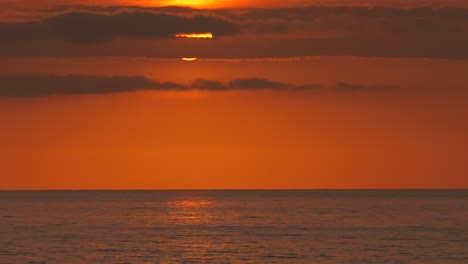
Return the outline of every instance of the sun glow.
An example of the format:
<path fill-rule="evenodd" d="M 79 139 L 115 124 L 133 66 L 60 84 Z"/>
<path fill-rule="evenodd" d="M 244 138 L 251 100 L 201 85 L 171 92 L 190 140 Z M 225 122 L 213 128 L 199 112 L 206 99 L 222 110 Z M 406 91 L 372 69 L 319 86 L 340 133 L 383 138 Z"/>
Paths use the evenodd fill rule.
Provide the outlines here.
<path fill-rule="evenodd" d="M 120 2 L 130 5 L 145 6 L 178 6 L 196 8 L 211 9 L 233 7 L 245 6 L 251 3 L 256 3 L 256 1 L 238 0 L 235 1 L 231 0 L 113 0 Z M 255 4 L 251 4 L 251 6 L 255 6 Z"/>
<path fill-rule="evenodd" d="M 187 33 L 189 34 L 183 33 L 174 35 L 175 37 L 180 38 L 213 38 L 213 37 L 212 33 L 208 32 L 204 32 L 206 33 Z"/>
<path fill-rule="evenodd" d="M 180 58 L 184 61 L 195 61 L 199 58 Z"/>
<path fill-rule="evenodd" d="M 166 5 L 179 6 L 200 7 L 203 7 L 210 6 L 214 4 L 213 1 L 209 0 L 166 0 L 168 1 L 164 1 Z"/>

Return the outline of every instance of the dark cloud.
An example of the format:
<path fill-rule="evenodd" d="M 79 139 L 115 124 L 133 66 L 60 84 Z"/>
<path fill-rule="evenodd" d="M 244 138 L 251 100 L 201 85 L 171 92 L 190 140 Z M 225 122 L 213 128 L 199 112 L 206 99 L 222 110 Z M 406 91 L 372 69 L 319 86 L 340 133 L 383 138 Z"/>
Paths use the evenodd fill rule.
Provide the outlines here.
<path fill-rule="evenodd" d="M 270 8 L 206 10 L 176 7 L 151 8 L 135 7 L 108 7 L 78 6 L 76 7 L 61 7 L 46 14 L 42 20 L 30 22 L 13 22 L 0 24 L 0 55 L 83 55 L 90 56 L 101 55 L 112 56 L 116 55 L 166 57 L 184 57 L 188 53 L 195 57 L 216 58 L 253 58 L 309 56 L 350 56 L 393 57 L 468 58 L 468 8 L 444 7 L 435 8 L 429 7 L 404 8 L 400 7 L 330 6 L 313 6 L 297 8 Z M 215 39 L 208 41 L 191 40 L 175 41 L 167 38 L 177 33 L 210 31 L 215 34 Z M 222 35 L 239 36 L 230 38 L 216 38 Z M 100 41 L 103 45 L 90 45 Z"/>
<path fill-rule="evenodd" d="M 108 41 L 118 37 L 137 38 L 171 38 L 174 34 L 183 33 L 212 32 L 216 36 L 237 34 L 238 30 L 234 24 L 223 19 L 212 16 L 203 15 L 185 16 L 181 16 L 162 13 L 157 13 L 137 11 L 134 12 L 123 12 L 115 14 L 102 14 L 86 12 L 71 12 L 49 17 L 37 22 L 11 23 L 6 23 L 0 24 L 0 42 L 12 42 L 42 39 L 56 39 L 82 43 L 88 43 Z"/>
<path fill-rule="evenodd" d="M 454 8 L 450 7 L 442 8 L 422 7 L 408 8 L 404 8 L 352 6 L 310 6 L 299 8 L 278 8 L 256 9 L 249 9 L 241 15 L 234 15 L 228 17 L 231 19 L 241 19 L 239 23 L 259 32 L 264 28 L 274 30 L 279 28 L 279 32 L 284 32 L 284 27 L 264 27 L 269 24 L 278 25 L 287 25 L 288 31 L 310 31 L 310 33 L 314 33 L 332 30 L 341 32 L 350 30 L 354 31 L 373 29 L 388 30 L 395 26 L 406 25 L 408 22 L 417 24 L 414 27 L 422 26 L 436 22 L 440 27 L 447 28 L 456 27 L 459 25 L 465 25 L 468 21 L 468 8 Z M 370 33 L 379 33 L 377 32 L 367 32 Z"/>
<path fill-rule="evenodd" d="M 239 89 L 243 90 L 256 89 L 285 89 L 289 87 L 289 85 L 284 83 L 271 81 L 266 79 L 260 78 L 247 78 L 245 79 L 238 79 L 231 81 L 228 85 L 230 89 Z"/>
<path fill-rule="evenodd" d="M 407 7 L 366 6 L 341 6 L 333 5 L 327 6 L 322 5 L 318 6 L 299 7 L 285 8 L 262 8 L 246 9 L 246 14 L 248 17 L 264 19 L 274 17 L 305 18 L 334 15 L 343 16 L 377 17 L 398 17 L 400 18 L 405 16 L 416 17 L 441 16 L 450 17 L 454 16 L 467 18 L 468 14 L 468 9 L 461 7 L 442 7 L 434 8 L 429 6 Z"/>
<path fill-rule="evenodd" d="M 235 21 L 240 21 L 238 26 L 244 32 L 252 32 L 258 35 L 266 36 L 272 34 L 286 37 L 282 41 L 276 43 L 272 41 L 271 45 L 278 45 L 279 53 L 287 53 L 293 56 L 314 56 L 318 55 L 398 57 L 468 58 L 468 8 L 434 8 L 428 7 L 406 8 L 372 7 L 340 6 L 312 6 L 304 8 L 258 9 L 249 10 L 242 18 L 238 17 Z"/>
<path fill-rule="evenodd" d="M 363 86 L 359 85 L 342 82 L 339 82 L 335 84 L 335 89 L 339 91 L 355 91 L 359 90 L 363 88 Z"/>
<path fill-rule="evenodd" d="M 26 97 L 45 96 L 60 94 L 103 94 L 108 93 L 131 92 L 142 90 L 182 90 L 187 87 L 174 83 L 160 83 L 146 78 L 142 76 L 120 76 L 106 77 L 73 75 L 63 76 L 52 76 L 30 75 L 26 76 L 20 75 L 0 75 L 0 96 Z"/>
<path fill-rule="evenodd" d="M 227 88 L 224 84 L 218 81 L 213 80 L 201 79 L 197 79 L 192 83 L 191 88 L 196 89 L 202 90 L 206 90 L 219 91 L 226 90 Z"/>
<path fill-rule="evenodd" d="M 145 12 L 149 11 L 153 12 L 175 14 L 188 14 L 188 15 L 196 13 L 196 12 L 205 14 L 212 13 L 207 10 L 203 10 L 190 7 L 182 6 L 148 6 L 144 7 L 136 6 L 110 6 L 100 5 L 96 6 L 90 5 L 56 5 L 46 9 L 46 13 L 52 14 L 57 13 L 64 13 L 72 11 L 101 13 L 110 14 L 124 12 L 130 12 L 141 11 Z"/>
<path fill-rule="evenodd" d="M 366 85 L 356 84 L 344 82 L 338 82 L 332 87 L 337 91 L 341 91 L 345 92 L 348 91 L 352 92 L 354 91 L 373 92 L 371 93 L 380 92 L 416 92 L 422 94 L 431 92 L 430 88 L 417 89 L 413 88 L 409 88 L 403 89 L 402 87 L 398 86 L 382 84 L 375 85 L 375 84 L 370 85 Z M 452 88 L 448 89 L 445 90 L 450 90 L 452 91 L 457 90 Z"/>
<path fill-rule="evenodd" d="M 322 86 L 316 84 L 295 86 L 258 78 L 236 79 L 225 85 L 218 81 L 213 80 L 199 79 L 188 85 L 169 82 L 160 82 L 149 79 L 143 76 L 90 76 L 78 75 L 56 76 L 34 75 L 0 75 L 0 96 L 13 97 L 38 97 L 56 95 L 104 94 L 144 91 L 179 91 L 202 90 L 216 91 L 251 90 L 261 90 L 265 89 L 274 90 L 289 90 L 293 91 L 298 90 L 316 89 Z"/>

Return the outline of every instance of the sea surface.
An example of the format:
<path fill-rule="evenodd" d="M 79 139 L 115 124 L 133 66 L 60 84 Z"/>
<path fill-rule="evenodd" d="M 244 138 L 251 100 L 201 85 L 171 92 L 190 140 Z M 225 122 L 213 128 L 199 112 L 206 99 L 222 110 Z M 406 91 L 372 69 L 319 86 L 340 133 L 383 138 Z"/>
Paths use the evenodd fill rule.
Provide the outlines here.
<path fill-rule="evenodd" d="M 311 191 L 6 191 L 0 192 L 0 264 L 31 263 L 286 263 L 434 263 L 440 264 L 468 263 L 468 190 L 360 190 L 350 191 L 315 190 Z"/>

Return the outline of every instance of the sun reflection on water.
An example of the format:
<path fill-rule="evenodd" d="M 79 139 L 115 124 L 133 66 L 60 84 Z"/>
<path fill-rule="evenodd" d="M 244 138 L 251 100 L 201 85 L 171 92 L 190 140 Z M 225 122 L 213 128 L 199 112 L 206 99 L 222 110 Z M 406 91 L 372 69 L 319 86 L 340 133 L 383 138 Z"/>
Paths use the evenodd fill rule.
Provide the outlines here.
<path fill-rule="evenodd" d="M 181 200 L 183 201 L 178 201 L 172 202 L 174 206 L 178 207 L 187 208 L 200 208 L 209 206 L 213 203 L 211 201 L 203 200 Z"/>
<path fill-rule="evenodd" d="M 200 199 L 196 198 L 197 199 L 185 199 L 174 201 L 168 202 L 168 204 L 172 209 L 168 216 L 168 219 L 182 225 L 205 224 L 211 224 L 213 216 L 210 209 L 214 206 L 212 201 Z"/>

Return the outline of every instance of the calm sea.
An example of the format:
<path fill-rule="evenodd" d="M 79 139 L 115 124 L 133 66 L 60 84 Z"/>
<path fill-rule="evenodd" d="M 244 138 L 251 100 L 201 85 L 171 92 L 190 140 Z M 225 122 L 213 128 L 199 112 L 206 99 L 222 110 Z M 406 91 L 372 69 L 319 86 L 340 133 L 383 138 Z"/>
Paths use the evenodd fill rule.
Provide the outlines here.
<path fill-rule="evenodd" d="M 468 263 L 468 190 L 345 191 L 310 191 L 60 191 L 0 192 L 0 264 L 29 263 L 289 263 Z"/>

